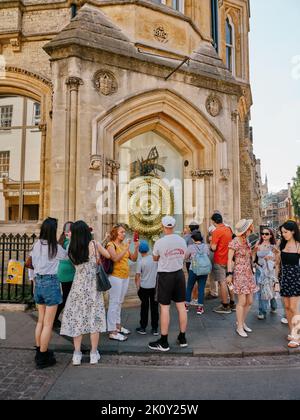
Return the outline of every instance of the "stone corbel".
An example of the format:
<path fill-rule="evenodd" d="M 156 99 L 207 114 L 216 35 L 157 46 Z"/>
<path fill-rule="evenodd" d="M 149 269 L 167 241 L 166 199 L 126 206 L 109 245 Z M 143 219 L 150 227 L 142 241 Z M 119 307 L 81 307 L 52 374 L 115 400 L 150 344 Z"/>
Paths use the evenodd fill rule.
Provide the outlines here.
<path fill-rule="evenodd" d="M 230 176 L 230 170 L 228 169 L 221 169 L 220 172 L 221 179 L 225 181 L 228 181 Z"/>
<path fill-rule="evenodd" d="M 101 155 L 92 155 L 90 159 L 90 169 L 95 170 L 96 170 L 100 171 L 103 166 L 103 156 Z"/>
<path fill-rule="evenodd" d="M 191 171 L 191 175 L 193 179 L 197 179 L 206 178 L 204 179 L 210 178 L 214 176 L 214 174 L 213 170 L 204 170 L 196 169 Z"/>

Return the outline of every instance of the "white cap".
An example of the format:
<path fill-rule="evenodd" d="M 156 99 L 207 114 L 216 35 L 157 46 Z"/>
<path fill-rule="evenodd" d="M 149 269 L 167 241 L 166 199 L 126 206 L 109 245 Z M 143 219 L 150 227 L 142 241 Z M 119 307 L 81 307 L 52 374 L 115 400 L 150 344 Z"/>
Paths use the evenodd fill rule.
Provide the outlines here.
<path fill-rule="evenodd" d="M 166 216 L 164 217 L 163 217 L 162 221 L 162 225 L 167 228 L 174 228 L 176 225 L 176 220 L 171 216 Z"/>

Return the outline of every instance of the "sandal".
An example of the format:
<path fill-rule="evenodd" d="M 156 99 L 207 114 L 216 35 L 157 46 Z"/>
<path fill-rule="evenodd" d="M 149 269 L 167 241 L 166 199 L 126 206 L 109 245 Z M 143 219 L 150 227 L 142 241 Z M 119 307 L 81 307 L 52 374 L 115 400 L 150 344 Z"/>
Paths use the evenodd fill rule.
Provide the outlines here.
<path fill-rule="evenodd" d="M 123 342 L 127 340 L 129 338 L 119 333 L 116 334 L 111 334 L 109 335 L 109 339 L 112 340 Z"/>
<path fill-rule="evenodd" d="M 296 349 L 300 347 L 300 343 L 294 340 L 293 340 L 289 342 L 288 347 L 294 349 Z"/>

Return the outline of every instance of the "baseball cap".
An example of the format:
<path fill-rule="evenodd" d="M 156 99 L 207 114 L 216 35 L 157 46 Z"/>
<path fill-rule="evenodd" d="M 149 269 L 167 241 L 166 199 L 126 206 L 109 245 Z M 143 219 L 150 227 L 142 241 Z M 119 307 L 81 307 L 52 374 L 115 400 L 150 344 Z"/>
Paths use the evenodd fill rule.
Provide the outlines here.
<path fill-rule="evenodd" d="M 176 225 L 176 220 L 171 216 L 166 216 L 164 217 L 163 217 L 162 221 L 162 225 L 167 228 L 174 228 Z"/>
<path fill-rule="evenodd" d="M 148 243 L 146 241 L 142 241 L 140 242 L 139 251 L 141 253 L 148 253 L 150 249 Z"/>

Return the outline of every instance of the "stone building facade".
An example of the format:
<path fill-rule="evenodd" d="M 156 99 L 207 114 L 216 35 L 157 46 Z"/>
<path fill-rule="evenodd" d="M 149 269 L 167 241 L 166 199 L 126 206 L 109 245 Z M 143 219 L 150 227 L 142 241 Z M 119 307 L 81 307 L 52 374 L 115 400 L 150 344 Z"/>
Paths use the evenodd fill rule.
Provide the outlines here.
<path fill-rule="evenodd" d="M 256 225 L 260 225 L 260 203 L 259 180 L 249 124 L 252 101 L 249 77 L 249 54 L 250 6 L 248 0 L 78 0 L 0 0 L 0 94 L 2 99 L 18 96 L 40 103 L 40 164 L 39 221 L 49 215 L 58 218 L 61 224 L 67 220 L 83 219 L 93 226 L 99 239 L 116 222 L 121 221 L 136 229 L 156 235 L 160 217 L 164 213 L 175 213 L 179 230 L 196 217 L 206 231 L 212 211 L 218 207 L 233 226 L 241 216 L 254 218 Z M 25 195 L 31 193 L 26 178 L 26 169 L 36 157 L 26 151 L 27 132 L 34 128 L 30 123 L 17 127 L 8 124 L 7 109 L 3 106 L 0 129 L 0 140 L 15 130 L 21 130 L 23 138 L 20 149 L 23 159 L 16 195 L 22 207 Z M 1 231 L 33 231 L 39 224 L 25 218 L 21 208 L 19 220 L 1 220 Z M 4 194 L 13 194 L 7 189 Z"/>

